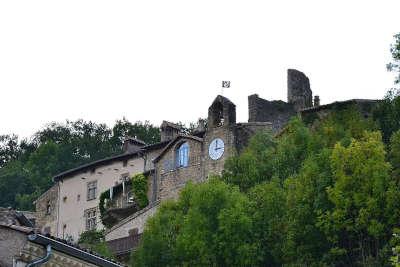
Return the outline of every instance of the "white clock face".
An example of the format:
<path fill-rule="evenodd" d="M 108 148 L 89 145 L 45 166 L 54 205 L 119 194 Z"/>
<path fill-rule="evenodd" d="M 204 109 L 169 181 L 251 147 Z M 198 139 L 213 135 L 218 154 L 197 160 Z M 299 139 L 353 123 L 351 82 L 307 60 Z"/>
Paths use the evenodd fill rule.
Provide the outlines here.
<path fill-rule="evenodd" d="M 216 138 L 210 143 L 209 148 L 209 155 L 211 159 L 215 160 L 220 159 L 224 152 L 224 143 L 222 139 L 218 138 Z"/>

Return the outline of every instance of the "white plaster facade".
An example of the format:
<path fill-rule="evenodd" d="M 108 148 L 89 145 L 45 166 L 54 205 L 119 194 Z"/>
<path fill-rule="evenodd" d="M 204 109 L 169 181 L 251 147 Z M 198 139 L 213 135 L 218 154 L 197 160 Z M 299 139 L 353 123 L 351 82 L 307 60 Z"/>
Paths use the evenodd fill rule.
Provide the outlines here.
<path fill-rule="evenodd" d="M 59 213 L 57 223 L 57 237 L 66 239 L 71 238 L 76 242 L 82 232 L 86 231 L 86 222 L 85 211 L 89 209 L 96 209 L 96 221 L 97 229 L 101 229 L 104 227 L 101 223 L 99 211 L 99 197 L 101 193 L 107 190 L 116 184 L 121 182 L 121 178 L 125 176 L 131 176 L 144 171 L 144 159 L 138 156 L 134 156 L 136 157 L 126 160 L 126 167 L 123 160 L 114 161 L 103 166 L 97 166 L 87 169 L 72 176 L 66 177 L 59 181 L 59 188 L 58 209 Z M 90 182 L 97 182 L 96 194 L 94 199 L 88 200 L 87 196 L 88 186 Z"/>

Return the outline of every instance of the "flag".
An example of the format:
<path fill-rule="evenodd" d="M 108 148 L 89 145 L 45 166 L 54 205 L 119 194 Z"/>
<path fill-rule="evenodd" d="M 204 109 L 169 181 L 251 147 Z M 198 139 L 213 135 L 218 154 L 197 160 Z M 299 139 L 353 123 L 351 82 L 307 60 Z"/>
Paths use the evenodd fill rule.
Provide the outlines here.
<path fill-rule="evenodd" d="M 230 88 L 230 81 L 222 81 L 222 88 Z"/>

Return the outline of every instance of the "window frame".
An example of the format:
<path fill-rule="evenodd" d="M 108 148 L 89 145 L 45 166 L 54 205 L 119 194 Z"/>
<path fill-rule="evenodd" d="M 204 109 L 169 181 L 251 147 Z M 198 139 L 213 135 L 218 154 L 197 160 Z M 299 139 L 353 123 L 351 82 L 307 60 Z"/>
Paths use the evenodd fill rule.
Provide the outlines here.
<path fill-rule="evenodd" d="M 189 166 L 189 159 L 190 147 L 188 142 L 186 141 L 184 141 L 177 146 L 176 151 L 175 161 L 175 166 L 178 168 L 184 168 Z"/>
<path fill-rule="evenodd" d="M 87 185 L 87 201 L 93 200 L 97 198 L 97 180 L 93 180 L 95 181 L 88 182 Z"/>
<path fill-rule="evenodd" d="M 86 210 L 84 215 L 85 219 L 85 227 L 86 231 L 92 230 L 96 230 L 97 228 L 97 217 L 98 211 L 97 213 L 97 208 L 91 208 Z"/>
<path fill-rule="evenodd" d="M 51 201 L 49 199 L 46 203 L 46 215 L 51 215 L 52 209 L 51 205 Z"/>

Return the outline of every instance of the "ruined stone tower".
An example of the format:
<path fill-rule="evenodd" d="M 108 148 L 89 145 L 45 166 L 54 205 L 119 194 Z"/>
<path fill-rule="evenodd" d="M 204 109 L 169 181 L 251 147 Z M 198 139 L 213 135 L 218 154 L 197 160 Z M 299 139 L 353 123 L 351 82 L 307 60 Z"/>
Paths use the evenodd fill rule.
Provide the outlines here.
<path fill-rule="evenodd" d="M 312 101 L 312 92 L 310 88 L 310 83 L 308 77 L 303 73 L 297 70 L 293 69 L 288 69 L 287 81 L 288 97 L 288 103 L 293 104 L 295 110 L 298 111 L 305 108 L 311 107 L 313 106 Z"/>

